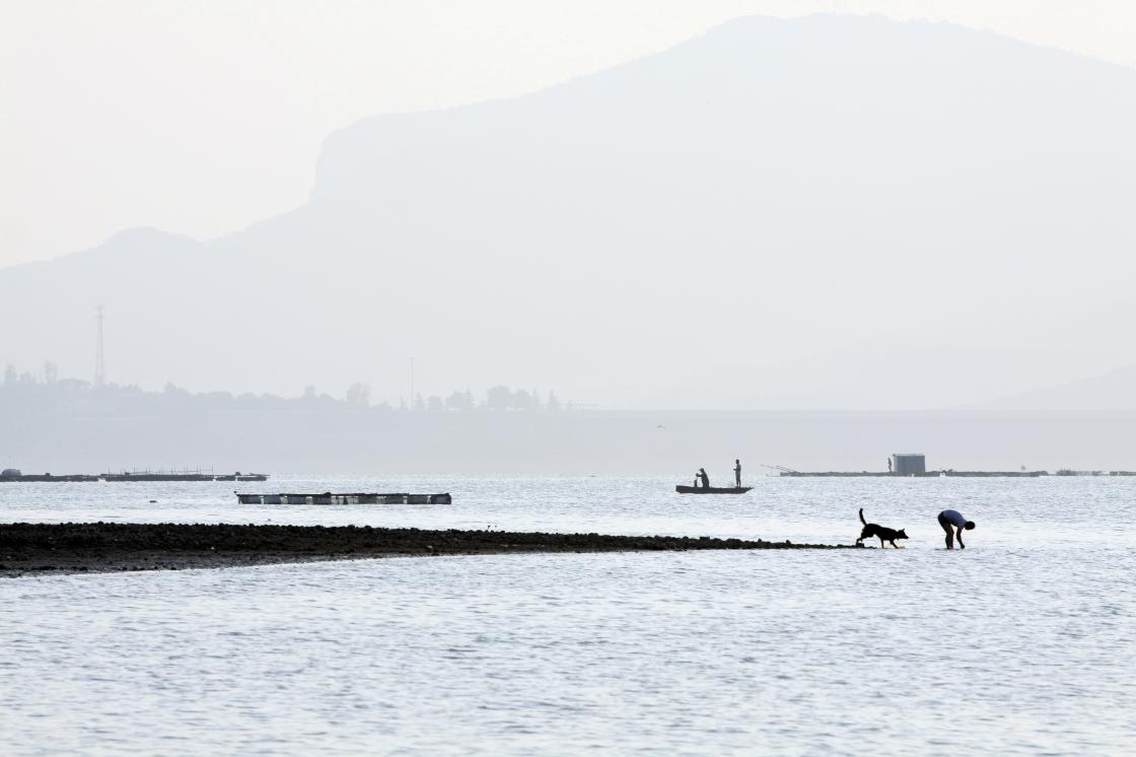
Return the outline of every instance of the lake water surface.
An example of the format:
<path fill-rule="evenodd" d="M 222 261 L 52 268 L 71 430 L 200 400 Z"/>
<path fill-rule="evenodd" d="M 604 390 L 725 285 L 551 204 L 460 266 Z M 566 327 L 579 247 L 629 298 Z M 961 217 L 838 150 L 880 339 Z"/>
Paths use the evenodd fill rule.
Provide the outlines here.
<path fill-rule="evenodd" d="M 311 523 L 755 537 L 831 543 L 851 542 L 858 533 L 857 507 L 877 522 L 907 529 L 911 539 L 904 550 L 517 555 L 390 559 L 215 570 L 21 578 L 0 581 L 0 731 L 7 754 L 119 752 L 492 754 L 569 753 L 608 749 L 621 753 L 955 754 L 980 750 L 1000 754 L 1116 754 L 1136 752 L 1136 480 L 1115 478 L 981 479 L 754 479 L 755 491 L 743 496 L 687 497 L 671 494 L 675 481 L 656 478 L 287 478 L 236 486 L 247 491 L 451 491 L 453 506 L 237 506 L 229 484 L 1 484 L 0 521 L 156 521 Z M 978 522 L 965 551 L 946 552 L 935 514 L 949 506 Z"/>

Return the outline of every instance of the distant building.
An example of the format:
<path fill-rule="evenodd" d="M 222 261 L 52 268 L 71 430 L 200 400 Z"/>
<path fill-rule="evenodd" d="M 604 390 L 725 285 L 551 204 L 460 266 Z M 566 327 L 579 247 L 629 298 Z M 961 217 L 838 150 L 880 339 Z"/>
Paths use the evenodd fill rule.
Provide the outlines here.
<path fill-rule="evenodd" d="M 895 453 L 891 455 L 891 465 L 892 473 L 896 475 L 903 475 L 924 474 L 926 471 L 925 455 L 912 453 Z"/>

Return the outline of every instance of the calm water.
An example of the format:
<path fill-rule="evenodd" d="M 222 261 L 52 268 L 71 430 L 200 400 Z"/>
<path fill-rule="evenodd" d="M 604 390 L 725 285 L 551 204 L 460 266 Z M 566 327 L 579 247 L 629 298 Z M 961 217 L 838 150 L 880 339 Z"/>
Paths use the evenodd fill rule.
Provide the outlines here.
<path fill-rule="evenodd" d="M 454 492 L 453 507 L 239 507 L 228 484 L 7 484 L 0 486 L 1 519 L 314 523 L 695 534 L 848 543 L 858 534 L 857 506 L 878 522 L 906 528 L 912 539 L 902 551 L 481 556 L 395 559 L 202 571 L 25 578 L 0 581 L 0 725 L 5 753 L 188 752 L 572 753 L 608 747 L 622 753 L 1018 753 L 1115 754 L 1136 752 L 1136 479 L 977 480 L 973 479 L 871 480 L 755 479 L 755 491 L 743 497 L 682 497 L 667 493 L 674 481 L 659 479 L 289 479 L 239 486 L 243 490 L 398 490 Z M 950 505 L 978 522 L 965 552 L 946 552 L 934 515 Z"/>

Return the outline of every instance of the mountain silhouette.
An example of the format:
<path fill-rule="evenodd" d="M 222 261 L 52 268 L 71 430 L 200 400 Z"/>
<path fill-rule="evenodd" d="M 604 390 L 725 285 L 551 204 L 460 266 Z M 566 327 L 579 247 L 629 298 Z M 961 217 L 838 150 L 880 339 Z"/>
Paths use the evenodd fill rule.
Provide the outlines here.
<path fill-rule="evenodd" d="M 421 391 L 500 383 L 561 388 L 569 398 L 612 405 L 676 407 L 929 407 L 970 403 L 1081 375 L 1073 360 L 1104 368 L 1133 361 L 1116 346 L 1127 342 L 1136 235 L 1126 206 L 1136 187 L 1136 71 L 951 25 L 895 22 L 873 17 L 816 16 L 793 20 L 739 18 L 667 51 L 528 95 L 432 112 L 375 116 L 328 136 L 308 203 L 219 240 L 197 241 L 152 230 L 129 230 L 86 252 L 0 271 L 0 313 L 8 327 L 3 358 L 28 365 L 52 358 L 68 373 L 86 375 L 94 357 L 93 307 L 106 305 L 108 374 L 117 381 L 297 393 L 307 383 L 337 393 L 359 379 L 393 401 L 406 390 L 408 357 L 416 356 Z"/>

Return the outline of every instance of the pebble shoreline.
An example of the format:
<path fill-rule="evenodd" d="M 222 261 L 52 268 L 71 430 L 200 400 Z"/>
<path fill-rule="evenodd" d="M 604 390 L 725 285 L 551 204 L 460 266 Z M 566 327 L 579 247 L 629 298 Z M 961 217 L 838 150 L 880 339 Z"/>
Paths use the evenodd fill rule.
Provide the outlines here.
<path fill-rule="evenodd" d="M 485 530 L 434 530 L 339 526 L 234 525 L 226 524 L 142 524 L 97 522 L 52 524 L 0 523 L 0 576 L 14 577 L 32 575 L 230 567 L 278 563 L 389 557 L 522 553 L 565 553 L 649 551 L 800 549 L 844 549 L 857 547 L 701 537 L 627 536 L 580 533 L 571 534 Z"/>

